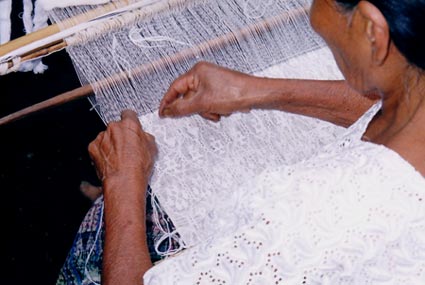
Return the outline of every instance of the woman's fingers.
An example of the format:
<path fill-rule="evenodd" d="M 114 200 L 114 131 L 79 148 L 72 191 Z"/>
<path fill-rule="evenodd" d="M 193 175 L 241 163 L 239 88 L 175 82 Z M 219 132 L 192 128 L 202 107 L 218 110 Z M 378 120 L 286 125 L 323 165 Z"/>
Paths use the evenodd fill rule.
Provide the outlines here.
<path fill-rule="evenodd" d="M 197 88 L 195 88 L 195 80 L 193 72 L 189 71 L 189 72 L 181 76 L 174 81 L 171 85 L 161 101 L 159 111 L 159 116 L 168 116 L 164 112 L 165 109 L 169 107 L 169 105 L 173 103 L 180 97 L 186 95 L 189 91 L 193 91 Z"/>
<path fill-rule="evenodd" d="M 164 117 L 175 117 L 188 115 L 196 113 L 199 113 L 201 109 L 199 102 L 196 97 L 197 96 L 194 91 L 189 91 L 182 97 L 177 99 L 163 108 L 161 116 Z"/>
<path fill-rule="evenodd" d="M 129 110 L 122 112 L 120 121 L 110 123 L 105 131 L 100 133 L 94 141 L 89 146 L 89 153 L 96 167 L 99 179 L 103 179 L 117 173 L 131 173 L 133 172 L 149 174 L 152 170 L 153 165 L 157 151 L 155 142 L 155 138 L 151 135 L 143 131 L 136 113 Z"/>
<path fill-rule="evenodd" d="M 102 180 L 103 178 L 103 170 L 101 169 L 101 165 L 100 160 L 102 159 L 102 155 L 100 149 L 100 145 L 103 140 L 105 133 L 106 132 L 101 132 L 97 137 L 95 140 L 90 143 L 88 148 L 89 154 L 95 166 L 96 172 L 99 179 Z"/>
<path fill-rule="evenodd" d="M 220 121 L 221 116 L 219 114 L 207 113 L 200 113 L 200 116 L 208 120 L 210 120 L 214 122 L 216 122 Z"/>
<path fill-rule="evenodd" d="M 123 124 L 125 128 L 129 129 L 138 135 L 143 132 L 143 129 L 141 124 L 138 118 L 137 113 L 131 110 L 128 109 L 121 112 L 121 121 L 117 123 L 119 124 Z"/>

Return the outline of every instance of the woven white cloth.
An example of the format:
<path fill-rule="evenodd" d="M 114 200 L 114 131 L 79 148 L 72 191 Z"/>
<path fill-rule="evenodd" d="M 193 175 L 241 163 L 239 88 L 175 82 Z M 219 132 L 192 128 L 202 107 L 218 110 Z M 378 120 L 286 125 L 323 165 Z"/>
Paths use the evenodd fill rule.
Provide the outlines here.
<path fill-rule="evenodd" d="M 187 247 L 193 246 L 214 235 L 221 236 L 234 229 L 233 225 L 228 223 L 229 229 L 222 228 L 218 231 L 216 215 L 237 205 L 229 204 L 229 197 L 235 188 L 251 178 L 259 175 L 265 168 L 291 164 L 311 156 L 322 147 L 338 138 L 345 129 L 316 119 L 275 111 L 265 111 L 257 110 L 247 114 L 235 114 L 216 123 L 209 122 L 197 116 L 174 119 L 160 119 L 156 112 L 140 117 L 144 129 L 155 136 L 159 152 L 150 184 L 162 207 L 171 219 L 181 238 L 182 244 Z M 259 76 L 280 77 L 286 78 L 337 79 L 342 78 L 328 48 L 322 48 L 263 71 Z M 239 220 L 250 220 L 251 216 L 240 216 Z M 320 64 L 312 64 L 320 60 Z"/>
<path fill-rule="evenodd" d="M 423 284 L 425 277 L 425 180 L 414 168 L 393 151 L 383 146 L 361 141 L 361 136 L 371 119 L 380 108 L 379 103 L 370 110 L 339 139 L 325 146 L 317 153 L 292 165 L 267 168 L 261 175 L 233 189 L 227 198 L 229 204 L 234 203 L 236 207 L 224 209 L 222 214 L 217 213 L 217 231 L 231 223 L 238 229 L 223 236 L 215 236 L 157 265 L 147 272 L 144 278 L 146 285 L 173 284 Z M 238 218 L 242 216 L 252 218 L 246 223 Z"/>

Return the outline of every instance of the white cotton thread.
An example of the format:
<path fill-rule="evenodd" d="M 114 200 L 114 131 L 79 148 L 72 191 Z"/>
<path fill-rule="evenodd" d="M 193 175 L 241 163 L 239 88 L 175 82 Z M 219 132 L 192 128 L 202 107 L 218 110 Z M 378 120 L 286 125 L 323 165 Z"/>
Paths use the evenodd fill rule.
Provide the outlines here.
<path fill-rule="evenodd" d="M 48 24 L 48 19 L 47 12 L 43 9 L 38 1 L 33 4 L 32 0 L 24 0 L 24 10 L 22 14 L 22 19 L 24 24 L 25 32 L 28 34 L 36 31 L 47 26 Z M 44 72 L 48 67 L 42 63 L 41 59 L 35 59 L 21 64 L 18 70 L 22 72 L 27 72 L 32 71 L 36 74 L 40 74 Z"/>
<path fill-rule="evenodd" d="M 128 36 L 132 43 L 141 48 L 156 48 L 165 47 L 170 45 L 166 43 L 172 43 L 180 45 L 192 46 L 190 44 L 177 40 L 167 36 L 162 36 L 158 35 L 158 36 L 143 37 L 140 32 L 141 32 L 141 29 L 131 29 Z"/>
<path fill-rule="evenodd" d="M 101 212 L 100 216 L 99 223 L 96 234 L 95 239 L 87 257 L 85 261 L 84 270 L 84 274 L 88 279 L 88 280 L 96 285 L 101 285 L 101 283 L 97 281 L 93 280 L 93 279 L 88 269 L 87 269 L 90 258 L 96 246 L 96 244 L 100 237 L 101 231 L 103 227 L 104 206 L 104 203 L 102 200 L 101 208 Z"/>
<path fill-rule="evenodd" d="M 260 1 L 254 0 L 246 0 L 243 4 L 243 11 L 246 16 L 251 19 L 258 19 L 264 17 L 267 12 L 267 11 L 271 6 L 275 4 L 275 0 Z"/>
<path fill-rule="evenodd" d="M 175 230 L 171 232 L 165 232 L 158 241 L 155 242 L 155 251 L 161 256 L 167 257 L 175 254 L 179 252 L 184 248 L 181 243 L 179 238 L 178 237 L 178 232 L 179 231 Z M 159 246 L 166 240 L 168 240 L 168 250 L 164 251 L 159 250 Z M 177 241 L 179 245 L 179 247 L 175 249 L 171 248 L 172 241 Z M 170 229 L 167 222 L 167 230 L 169 231 Z"/>
<path fill-rule="evenodd" d="M 171 230 L 171 227 L 165 217 L 165 214 L 158 202 L 156 196 L 151 192 L 151 203 L 153 211 L 153 222 L 161 232 L 159 235 L 161 237 L 157 240 L 155 240 L 155 250 L 158 255 L 165 257 L 170 256 L 184 249 L 185 247 L 183 243 L 178 234 L 178 230 Z M 159 250 L 160 245 L 168 239 L 168 249 L 164 251 Z M 175 240 L 178 244 L 178 248 L 172 249 L 171 246 Z M 163 227 L 164 222 L 166 228 Z"/>
<path fill-rule="evenodd" d="M 34 67 L 34 63 L 31 61 L 26 61 L 28 62 L 23 62 L 19 64 L 19 68 L 16 69 L 16 71 L 24 72 L 28 72 L 33 71 Z"/>
<path fill-rule="evenodd" d="M 133 73 L 132 75 L 131 65 L 126 59 L 121 56 L 119 51 L 118 50 L 120 46 L 116 37 L 114 35 L 112 45 L 112 50 L 116 51 L 113 54 L 113 61 L 115 62 L 116 66 L 122 69 L 122 71 L 127 73 L 130 80 L 134 80 Z"/>
<path fill-rule="evenodd" d="M 4 64 L 0 64 L 0 76 L 2 75 L 6 75 L 8 72 L 8 63 L 2 63 Z"/>
<path fill-rule="evenodd" d="M 48 26 L 48 16 L 47 12 L 43 9 L 40 3 L 40 1 L 36 1 L 38 2 L 35 2 L 34 12 L 33 21 L 33 31 L 36 31 Z"/>
<path fill-rule="evenodd" d="M 12 0 L 0 0 L 0 44 L 3 44 L 9 41 L 11 36 L 11 20 L 12 4 Z"/>
<path fill-rule="evenodd" d="M 33 21 L 33 30 L 34 32 L 48 26 L 48 17 L 47 13 L 43 8 L 39 1 L 35 2 Z M 43 63 L 41 59 L 35 59 L 32 64 L 32 70 L 34 74 L 41 74 L 45 72 L 48 68 L 48 66 L 44 64 Z"/>
<path fill-rule="evenodd" d="M 33 20 L 33 13 L 34 7 L 32 1 L 33 0 L 24 0 L 23 3 L 23 8 L 22 18 L 24 26 L 25 32 L 27 34 L 31 33 L 33 30 L 33 25 L 34 27 Z"/>
<path fill-rule="evenodd" d="M 19 71 L 19 70 L 21 66 L 21 58 L 19 57 L 17 57 L 12 59 L 13 66 L 10 68 L 8 72 L 14 72 Z"/>
<path fill-rule="evenodd" d="M 33 70 L 34 74 L 43 74 L 48 68 L 48 66 L 42 63 L 41 59 L 37 60 L 35 66 L 34 64 Z"/>
<path fill-rule="evenodd" d="M 89 110 L 90 112 L 96 110 L 96 108 L 97 108 L 101 105 L 98 103 L 94 104 L 93 104 L 91 108 Z"/>

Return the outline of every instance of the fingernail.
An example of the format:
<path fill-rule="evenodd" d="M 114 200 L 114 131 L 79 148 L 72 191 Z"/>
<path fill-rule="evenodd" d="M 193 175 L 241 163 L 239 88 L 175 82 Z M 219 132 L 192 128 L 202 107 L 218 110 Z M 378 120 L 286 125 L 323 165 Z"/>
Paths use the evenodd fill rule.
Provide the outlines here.
<path fill-rule="evenodd" d="M 169 108 L 165 108 L 162 113 L 164 117 L 165 116 L 170 116 L 171 114 L 171 110 Z"/>

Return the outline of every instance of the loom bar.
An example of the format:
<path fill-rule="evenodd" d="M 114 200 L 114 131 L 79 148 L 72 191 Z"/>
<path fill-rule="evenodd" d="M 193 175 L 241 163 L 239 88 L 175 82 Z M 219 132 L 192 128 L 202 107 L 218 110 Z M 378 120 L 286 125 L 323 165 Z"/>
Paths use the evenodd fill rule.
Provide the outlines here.
<path fill-rule="evenodd" d="M 90 85 L 86 85 L 67 92 L 47 100 L 26 108 L 19 111 L 6 116 L 0 119 L 0 126 L 5 125 L 12 122 L 22 118 L 26 116 L 46 109 L 64 104 L 75 100 L 81 98 L 89 96 L 94 91 Z"/>
<path fill-rule="evenodd" d="M 108 4 L 96 9 L 94 9 L 89 12 L 85 14 L 79 15 L 59 23 L 53 24 L 47 27 L 40 30 L 13 40 L 0 46 L 0 58 L 6 55 L 9 53 L 41 40 L 62 32 L 61 30 L 72 27 L 80 23 L 89 21 L 106 13 L 111 12 L 118 8 L 123 7 L 129 4 L 128 0 L 117 2 Z M 46 46 L 38 48 L 48 47 Z"/>

